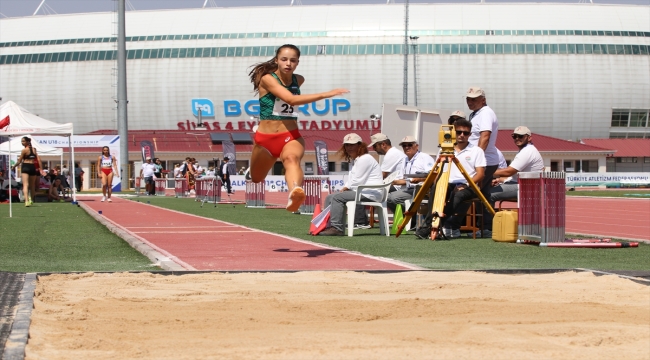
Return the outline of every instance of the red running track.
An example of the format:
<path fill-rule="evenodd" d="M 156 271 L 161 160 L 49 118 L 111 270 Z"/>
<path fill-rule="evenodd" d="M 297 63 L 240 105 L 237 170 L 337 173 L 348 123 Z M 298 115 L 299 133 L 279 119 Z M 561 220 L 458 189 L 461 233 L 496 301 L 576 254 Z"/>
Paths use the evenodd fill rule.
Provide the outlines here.
<path fill-rule="evenodd" d="M 157 250 L 167 254 L 188 270 L 248 271 L 253 270 L 267 271 L 288 270 L 400 270 L 417 269 L 417 267 L 386 259 L 382 259 L 333 248 L 289 237 L 257 230 L 216 220 L 201 217 L 115 197 L 112 203 L 100 202 L 98 198 L 80 198 L 79 200 L 94 211 L 102 210 L 102 216 L 131 234 L 148 243 Z"/>
<path fill-rule="evenodd" d="M 566 201 L 567 206 L 566 217 L 566 232 L 579 234 L 601 236 L 608 236 L 627 239 L 650 240 L 650 199 L 603 198 L 595 197 L 567 196 Z"/>

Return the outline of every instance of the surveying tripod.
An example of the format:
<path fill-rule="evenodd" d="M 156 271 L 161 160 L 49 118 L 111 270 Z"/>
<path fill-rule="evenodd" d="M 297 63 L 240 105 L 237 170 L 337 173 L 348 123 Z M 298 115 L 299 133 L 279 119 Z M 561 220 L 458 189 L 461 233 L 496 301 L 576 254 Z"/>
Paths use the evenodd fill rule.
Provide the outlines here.
<path fill-rule="evenodd" d="M 406 225 L 410 223 L 411 218 L 416 214 L 421 202 L 431 187 L 435 185 L 435 191 L 433 201 L 432 212 L 433 216 L 432 223 L 431 240 L 435 240 L 440 230 L 441 214 L 442 214 L 446 203 L 447 191 L 452 164 L 455 164 L 471 188 L 491 214 L 494 215 L 495 211 L 483 195 L 480 190 L 455 156 L 454 151 L 454 146 L 456 139 L 453 125 L 442 125 L 439 135 L 439 139 L 441 151 L 432 170 L 422 184 L 407 212 L 404 213 L 404 218 L 399 226 L 395 237 L 399 237 Z M 445 164 L 449 164 L 445 170 L 444 166 Z M 453 214 L 445 214 L 445 216 L 450 216 Z"/>

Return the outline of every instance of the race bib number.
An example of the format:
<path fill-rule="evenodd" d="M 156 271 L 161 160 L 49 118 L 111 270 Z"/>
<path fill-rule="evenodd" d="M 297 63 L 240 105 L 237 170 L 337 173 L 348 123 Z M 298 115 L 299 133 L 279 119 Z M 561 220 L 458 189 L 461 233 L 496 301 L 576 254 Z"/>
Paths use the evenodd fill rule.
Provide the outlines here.
<path fill-rule="evenodd" d="M 290 105 L 278 98 L 277 97 L 274 106 L 272 115 L 277 116 L 292 117 L 296 117 L 297 119 L 297 112 L 294 112 L 294 107 Z"/>

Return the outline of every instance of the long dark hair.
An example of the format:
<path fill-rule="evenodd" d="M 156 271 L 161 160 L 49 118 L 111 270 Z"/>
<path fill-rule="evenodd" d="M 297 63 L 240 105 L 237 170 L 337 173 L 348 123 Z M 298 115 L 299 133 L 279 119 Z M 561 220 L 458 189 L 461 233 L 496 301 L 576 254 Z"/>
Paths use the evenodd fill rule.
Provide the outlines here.
<path fill-rule="evenodd" d="M 103 146 L 102 149 L 101 153 L 103 157 L 103 150 L 106 149 L 108 150 L 109 154 L 109 156 L 111 156 L 110 152 L 110 148 L 107 146 Z"/>
<path fill-rule="evenodd" d="M 349 162 L 353 160 L 353 158 L 349 156 L 345 149 L 345 145 L 344 143 L 338 151 L 337 150 L 337 155 L 341 157 L 339 158 L 345 159 L 345 161 Z M 367 143 L 363 142 L 358 142 L 359 146 L 356 158 L 357 158 L 368 153 L 369 153 Z"/>
<path fill-rule="evenodd" d="M 263 76 L 275 72 L 278 68 L 276 60 L 279 56 L 279 52 L 284 48 L 289 48 L 295 51 L 300 59 L 300 52 L 299 48 L 294 45 L 290 44 L 284 44 L 277 49 L 273 58 L 267 61 L 256 64 L 252 66 L 252 69 L 249 73 L 250 80 L 253 84 L 255 93 L 259 92 L 258 91 L 259 85 Z"/>
<path fill-rule="evenodd" d="M 32 145 L 31 138 L 30 138 L 26 136 L 25 136 L 21 139 L 25 140 L 28 144 L 28 147 L 33 150 Z"/>

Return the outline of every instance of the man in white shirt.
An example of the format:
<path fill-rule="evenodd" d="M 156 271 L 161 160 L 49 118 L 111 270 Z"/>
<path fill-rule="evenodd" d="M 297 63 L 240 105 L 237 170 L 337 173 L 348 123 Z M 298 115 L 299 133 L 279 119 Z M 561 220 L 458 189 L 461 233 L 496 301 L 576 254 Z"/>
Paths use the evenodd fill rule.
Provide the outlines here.
<path fill-rule="evenodd" d="M 402 152 L 392 146 L 390 139 L 386 135 L 381 133 L 378 133 L 371 136 L 371 142 L 369 146 L 373 148 L 378 154 L 384 156 L 380 166 L 382 173 L 384 179 L 393 172 L 397 173 L 396 179 L 402 179 L 403 177 L 405 164 L 407 160 L 407 156 Z M 391 185 L 391 192 L 395 191 L 400 189 L 401 185 Z"/>
<path fill-rule="evenodd" d="M 407 136 L 399 143 L 407 157 L 404 169 L 404 177 L 393 182 L 394 185 L 402 185 L 401 190 L 390 193 L 387 200 L 387 206 L 394 212 L 399 203 L 404 211 L 404 200 L 412 199 L 415 189 L 415 185 L 426 180 L 427 175 L 432 169 L 435 163 L 434 158 L 429 155 L 419 151 L 419 146 L 414 136 Z M 422 174 L 417 176 L 414 174 Z"/>
<path fill-rule="evenodd" d="M 325 207 L 330 206 L 330 227 L 322 231 L 319 235 L 324 236 L 344 236 L 344 228 L 346 212 L 346 202 L 355 200 L 356 192 L 351 190 L 356 190 L 359 185 L 379 185 L 383 183 L 383 180 L 379 164 L 368 152 L 368 145 L 362 141 L 361 137 L 353 132 L 344 137 L 343 145 L 339 152 L 343 153 L 346 161 L 352 162 L 348 179 L 346 183 L 340 192 L 328 195 L 325 201 Z M 381 190 L 371 189 L 366 189 L 362 194 L 362 198 L 366 201 L 378 201 L 382 196 Z"/>
<path fill-rule="evenodd" d="M 228 169 L 228 165 L 229 159 L 228 157 L 224 157 L 221 167 L 221 175 L 223 182 L 226 187 L 227 193 L 230 194 L 234 193 L 231 188 L 231 182 L 230 175 Z"/>
<path fill-rule="evenodd" d="M 484 90 L 478 87 L 470 87 L 465 96 L 468 107 L 472 112 L 467 119 L 472 123 L 471 135 L 469 139 L 469 143 L 480 148 L 484 151 L 487 165 L 485 171 L 485 176 L 482 183 L 477 185 L 485 197 L 489 202 L 492 177 L 498 167 L 499 161 L 496 144 L 498 133 L 498 120 L 496 114 L 487 104 Z M 484 217 L 486 230 L 485 235 L 490 235 L 492 227 L 492 214 L 484 207 L 483 215 Z"/>
<path fill-rule="evenodd" d="M 146 190 L 147 195 L 155 195 L 155 184 L 154 180 L 155 176 L 155 164 L 152 163 L 151 157 L 147 157 L 141 168 L 140 175 L 141 178 L 144 177 L 145 184 Z"/>
<path fill-rule="evenodd" d="M 518 172 L 540 172 L 544 170 L 544 164 L 542 156 L 532 143 L 532 134 L 529 128 L 525 126 L 519 126 L 513 132 L 512 136 L 516 146 L 519 148 L 519 151 L 509 166 L 503 169 L 499 169 L 492 175 L 496 178 L 493 182 L 496 186 L 491 189 L 491 202 L 505 200 L 517 200 L 518 196 Z M 512 176 L 511 180 L 507 180 L 501 184 L 497 183 L 500 178 L 506 178 Z"/>
<path fill-rule="evenodd" d="M 460 237 L 460 226 L 470 206 L 466 201 L 477 197 L 465 178 L 456 165 L 452 163 L 446 195 L 446 205 L 441 216 L 444 214 L 444 221 L 443 232 L 447 238 L 455 238 Z M 472 145 L 468 141 L 471 131 L 472 124 L 468 121 L 464 119 L 459 119 L 454 122 L 457 142 L 454 147 L 454 153 L 465 171 L 475 184 L 479 184 L 483 179 L 485 171 L 486 163 L 484 152 L 480 147 Z M 431 215 L 425 220 L 425 224 L 430 227 L 426 230 L 420 229 L 416 232 L 416 236 L 423 238 L 429 238 L 431 231 L 430 226 L 432 219 Z M 445 164 L 445 171 L 449 164 Z"/>

